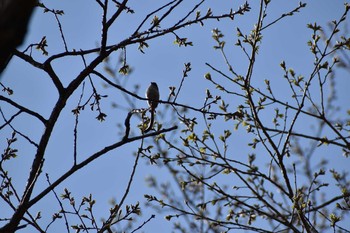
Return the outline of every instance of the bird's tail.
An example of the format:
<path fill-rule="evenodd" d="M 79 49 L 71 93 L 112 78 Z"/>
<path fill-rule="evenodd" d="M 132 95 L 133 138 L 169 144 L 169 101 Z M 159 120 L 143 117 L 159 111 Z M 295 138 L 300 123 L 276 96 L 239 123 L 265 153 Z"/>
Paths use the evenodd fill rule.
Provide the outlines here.
<path fill-rule="evenodd" d="M 152 129 L 153 128 L 154 118 L 154 114 L 155 110 L 153 109 L 151 109 L 151 113 L 150 122 L 148 126 L 145 130 L 144 132 L 146 133 Z"/>

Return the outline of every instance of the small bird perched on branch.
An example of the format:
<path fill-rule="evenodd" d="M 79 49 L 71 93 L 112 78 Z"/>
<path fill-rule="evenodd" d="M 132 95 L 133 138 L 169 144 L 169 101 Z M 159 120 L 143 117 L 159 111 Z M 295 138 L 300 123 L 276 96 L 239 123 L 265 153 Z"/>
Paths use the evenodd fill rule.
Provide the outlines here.
<path fill-rule="evenodd" d="M 146 92 L 146 97 L 148 100 L 148 104 L 150 108 L 151 114 L 150 122 L 148 126 L 145 130 L 144 132 L 147 132 L 152 129 L 154 121 L 154 116 L 155 110 L 158 105 L 159 97 L 160 99 L 159 90 L 157 85 L 155 82 L 151 82 L 151 83 Z"/>
<path fill-rule="evenodd" d="M 21 45 L 27 32 L 30 19 L 38 0 L 0 0 L 0 64 L 0 75 L 6 67 L 13 54 L 14 51 L 17 46 Z"/>

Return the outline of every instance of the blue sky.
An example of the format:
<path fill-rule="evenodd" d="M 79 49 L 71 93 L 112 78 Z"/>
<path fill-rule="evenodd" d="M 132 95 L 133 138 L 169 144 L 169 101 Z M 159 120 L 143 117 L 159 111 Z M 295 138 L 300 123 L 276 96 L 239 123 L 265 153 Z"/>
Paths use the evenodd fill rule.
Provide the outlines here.
<path fill-rule="evenodd" d="M 211 36 L 211 29 L 218 28 L 225 34 L 227 54 L 238 72 L 245 74 L 247 62 L 242 51 L 233 46 L 236 41 L 236 28 L 238 27 L 245 33 L 249 32 L 257 18 L 257 4 L 252 2 L 252 10 L 242 17 L 238 17 L 233 21 L 226 20 L 205 22 L 204 28 L 197 25 L 179 31 L 179 35 L 193 41 L 194 47 L 180 48 L 173 44 L 174 38 L 169 35 L 155 40 L 149 43 L 150 47 L 143 54 L 138 51 L 136 45 L 127 48 L 127 61 L 134 70 L 129 77 L 117 76 L 118 80 L 126 84 L 126 88 L 132 89 L 135 84 L 140 85 L 140 96 L 144 96 L 144 92 L 151 81 L 157 82 L 163 99 L 167 98 L 169 86 L 178 86 L 180 82 L 184 63 L 191 62 L 192 70 L 186 80 L 178 101 L 188 105 L 200 106 L 205 96 L 205 88 L 211 88 L 202 76 L 211 70 L 204 64 L 207 62 L 220 69 L 227 70 L 221 55 L 212 48 L 215 44 Z M 311 71 L 313 59 L 306 44 L 311 37 L 311 30 L 305 24 L 317 22 L 324 27 L 331 20 L 338 19 L 344 10 L 343 1 L 326 0 L 322 1 L 312 0 L 307 2 L 308 6 L 292 17 L 287 17 L 265 31 L 255 70 L 254 81 L 257 85 L 261 85 L 264 79 L 270 79 L 272 84 L 276 89 L 276 94 L 285 99 L 283 83 L 277 80 L 284 76 L 279 64 L 283 60 L 299 74 L 308 75 Z M 98 218 L 108 215 L 108 200 L 121 197 L 127 183 L 134 159 L 133 153 L 137 150 L 139 143 L 132 143 L 109 153 L 75 174 L 55 190 L 60 194 L 66 186 L 77 199 L 90 193 L 97 199 L 96 209 Z M 39 112 L 47 118 L 57 98 L 57 92 L 52 90 L 53 86 L 47 75 L 15 57 L 2 75 L 1 83 L 14 89 L 14 94 L 11 98 L 25 106 Z M 101 81 L 94 81 L 100 93 L 108 95 L 102 102 L 103 111 L 108 115 L 106 121 L 102 123 L 95 120 L 96 114 L 86 110 L 81 114 L 79 128 L 80 132 L 78 153 L 81 160 L 95 151 L 120 140 L 116 124 L 124 121 L 127 112 L 110 107 L 112 102 L 128 107 L 117 90 L 103 87 Z M 61 9 L 66 13 L 60 18 L 69 50 L 94 48 L 99 42 L 101 13 L 94 1 L 43 1 L 48 8 Z M 72 158 L 74 117 L 71 112 L 77 103 L 80 92 L 79 88 L 59 118 L 59 123 L 55 128 L 46 155 L 44 173 L 48 172 L 53 181 L 72 165 Z M 19 49 L 24 49 L 28 44 L 38 42 L 43 36 L 47 36 L 49 56 L 63 51 L 64 47 L 53 15 L 37 9 L 30 24 L 30 28 L 25 44 Z M 130 5 L 135 11 L 136 15 L 123 15 L 110 32 L 108 44 L 116 43 L 127 37 L 149 10 L 159 7 L 162 1 L 131 1 Z M 28 176 L 27 172 L 35 151 L 24 139 L 19 138 L 17 145 L 19 150 L 18 158 L 9 162 L 7 166 L 18 189 L 22 190 Z M 154 192 L 145 185 L 145 177 L 151 174 L 165 181 L 172 179 L 165 171 L 149 165 L 146 160 L 142 160 L 126 204 L 132 204 L 138 200 L 143 201 L 143 194 Z M 80 57 L 72 57 L 52 64 L 65 86 L 84 68 Z M 40 123 L 25 116 L 21 116 L 13 123 L 22 131 L 32 136 L 37 142 L 40 138 L 43 128 Z M 298 5 L 298 1 L 272 1 L 266 22 L 270 22 Z M 348 107 L 348 88 L 350 81 L 347 73 L 340 72 L 336 82 L 339 104 Z M 42 210 L 43 221 L 49 221 L 53 210 L 58 210 L 58 205 L 49 193 L 33 210 Z M 202 7 L 204 13 L 210 4 L 214 13 L 224 12 L 229 8 L 236 9 L 243 1 L 212 1 Z M 143 228 L 144 232 L 151 232 L 160 228 L 167 232 L 169 224 L 160 214 Z M 324 152 L 336 157 L 332 165 L 347 168 L 350 162 L 330 148 Z M 5 146 L 5 138 L 9 137 L 12 131 L 8 128 L 0 131 L 0 149 Z M 46 185 L 44 175 L 38 182 L 34 195 L 41 191 Z M 1 102 L 2 109 L 8 117 L 15 110 Z M 177 20 L 188 8 L 182 7 L 170 20 Z M 141 218 L 142 223 L 155 211 L 147 209 Z M 38 51 L 33 51 L 34 56 L 40 61 L 47 59 Z M 236 135 L 232 147 L 239 146 L 241 135 Z M 136 99 L 136 107 L 146 107 L 146 102 Z M 232 107 L 241 104 L 238 98 L 229 103 Z M 118 61 L 118 55 L 114 54 L 110 62 L 115 65 Z M 164 122 L 164 126 L 170 126 L 179 122 Z M 54 227 L 58 229 L 64 226 L 56 223 Z M 32 232 L 28 229 L 20 232 Z M 160 112 L 164 106 L 159 106 Z M 296 127 L 305 127 L 301 124 Z"/>

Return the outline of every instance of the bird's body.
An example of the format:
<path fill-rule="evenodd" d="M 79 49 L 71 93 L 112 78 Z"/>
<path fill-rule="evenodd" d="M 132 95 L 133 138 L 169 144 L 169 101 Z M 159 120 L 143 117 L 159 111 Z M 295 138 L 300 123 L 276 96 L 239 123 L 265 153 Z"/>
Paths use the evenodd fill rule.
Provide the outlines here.
<path fill-rule="evenodd" d="M 146 92 L 146 97 L 148 100 L 148 104 L 150 108 L 151 114 L 151 116 L 149 125 L 145 131 L 146 132 L 147 132 L 152 129 L 154 121 L 154 116 L 155 110 L 158 105 L 159 97 L 160 99 L 159 90 L 157 85 L 155 82 L 151 82 L 151 83 Z"/>

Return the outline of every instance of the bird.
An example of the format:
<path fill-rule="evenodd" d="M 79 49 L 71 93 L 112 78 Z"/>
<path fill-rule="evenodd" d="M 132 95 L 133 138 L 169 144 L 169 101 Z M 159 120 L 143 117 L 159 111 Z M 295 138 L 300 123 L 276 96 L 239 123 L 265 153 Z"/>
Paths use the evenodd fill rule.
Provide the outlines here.
<path fill-rule="evenodd" d="M 0 76 L 2 72 L 3 72 L 11 58 L 16 47 L 20 46 L 23 42 L 26 34 L 27 34 L 29 22 L 35 7 L 39 2 L 36 0 L 0 0 L 0 51 Z"/>
<path fill-rule="evenodd" d="M 148 126 L 145 130 L 144 132 L 147 132 L 151 130 L 153 126 L 154 121 L 154 117 L 155 109 L 157 108 L 159 99 L 160 97 L 158 86 L 156 82 L 151 82 L 150 86 L 148 88 L 145 93 L 146 97 L 148 100 L 148 104 L 150 108 L 151 115 L 150 120 L 150 122 Z"/>

